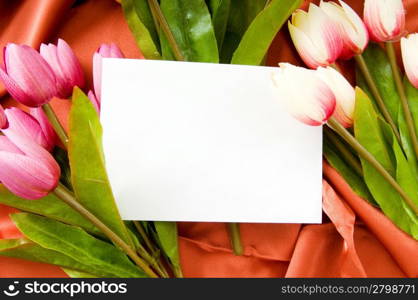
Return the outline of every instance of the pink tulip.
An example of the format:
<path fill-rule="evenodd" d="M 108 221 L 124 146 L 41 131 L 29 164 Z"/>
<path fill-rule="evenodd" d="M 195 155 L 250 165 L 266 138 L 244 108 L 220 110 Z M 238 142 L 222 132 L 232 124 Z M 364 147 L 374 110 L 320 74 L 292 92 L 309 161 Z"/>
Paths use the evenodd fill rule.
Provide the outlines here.
<path fill-rule="evenodd" d="M 56 81 L 56 77 L 52 69 L 39 53 L 30 47 L 25 45 L 8 44 L 4 50 L 4 67 L 0 67 L 0 77 L 11 96 L 16 100 L 29 107 L 38 107 L 50 101 L 51 98 L 57 95 Z"/>
<path fill-rule="evenodd" d="M 339 0 L 340 5 L 334 2 L 327 2 L 321 1 L 320 7 L 334 22 L 340 29 L 341 35 L 344 45 L 340 58 L 345 59 L 349 59 L 358 54 L 362 53 L 368 44 L 369 40 L 369 35 L 366 27 L 362 20 L 353 9 L 344 2 Z"/>
<path fill-rule="evenodd" d="M 49 64 L 55 73 L 57 80 L 57 90 L 58 92 L 57 97 L 66 98 L 71 95 L 74 86 L 83 87 L 84 85 L 84 75 L 80 63 L 69 45 L 63 40 L 59 38 L 57 45 L 49 44 L 42 44 L 40 48 L 40 54 Z"/>
<path fill-rule="evenodd" d="M 38 199 L 44 197 L 51 191 L 55 189 L 58 184 L 60 175 L 60 167 L 49 152 L 31 140 L 21 135 L 14 131 L 6 131 L 4 136 L 0 136 L 0 180 L 6 188 L 16 195 L 20 197 L 32 200 Z"/>
<path fill-rule="evenodd" d="M 321 66 L 328 66 L 334 63 L 340 55 L 343 49 L 343 42 L 340 29 L 328 15 L 316 5 L 310 4 L 308 13 L 302 10 L 298 10 L 293 13 L 291 20 L 288 24 L 290 34 L 294 44 L 299 54 L 307 66 L 313 69 L 315 69 Z"/>
<path fill-rule="evenodd" d="M 278 71 L 273 74 L 273 80 L 277 89 L 277 95 L 287 108 L 290 114 L 302 122 L 312 126 L 318 126 L 324 124 L 331 117 L 335 110 L 336 106 L 336 98 L 333 92 L 330 88 L 318 75 L 316 71 L 294 66 L 286 63 L 281 63 Z"/>
<path fill-rule="evenodd" d="M 7 120 L 7 116 L 6 118 L 5 112 L 2 106 L 0 104 L 0 129 L 2 129 L 6 127 L 8 123 Z"/>
<path fill-rule="evenodd" d="M 364 11 L 364 20 L 370 34 L 371 39 L 377 42 L 384 42 L 396 40 L 398 38 L 404 33 L 405 27 L 405 11 L 402 0 L 365 0 Z"/>
<path fill-rule="evenodd" d="M 36 143 L 47 150 L 51 151 L 55 145 L 56 141 L 54 137 L 47 136 L 43 130 L 39 122 L 33 117 L 29 114 L 17 108 L 10 108 L 5 110 L 8 122 L 8 126 L 1 131 L 5 134 L 8 132 L 14 132 Z"/>
<path fill-rule="evenodd" d="M 117 45 L 113 43 L 109 44 L 102 44 L 94 54 L 93 57 L 93 71 L 94 91 L 95 97 L 100 107 L 101 97 L 101 84 L 102 62 L 102 58 L 124 58 L 123 54 Z"/>
<path fill-rule="evenodd" d="M 96 110 L 99 115 L 100 113 L 100 104 L 97 99 L 93 91 L 90 90 L 88 93 L 88 97 L 91 102 Z"/>

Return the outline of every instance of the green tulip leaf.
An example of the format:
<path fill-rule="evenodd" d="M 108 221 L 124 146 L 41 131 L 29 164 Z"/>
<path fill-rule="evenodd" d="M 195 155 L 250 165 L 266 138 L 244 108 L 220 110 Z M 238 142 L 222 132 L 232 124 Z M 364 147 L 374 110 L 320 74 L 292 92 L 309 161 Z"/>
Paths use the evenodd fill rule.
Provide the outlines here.
<path fill-rule="evenodd" d="M 102 146 L 102 128 L 96 111 L 88 98 L 79 88 L 75 88 L 73 94 L 69 125 L 70 129 L 68 151 L 71 170 L 71 177 L 75 195 L 78 201 L 86 208 L 103 222 L 126 242 L 132 245 L 131 239 L 118 211 L 106 171 L 103 151 Z"/>
<path fill-rule="evenodd" d="M 147 29 L 153 40 L 153 41 L 157 48 L 159 47 L 159 41 L 158 30 L 149 6 L 148 1 L 149 0 L 132 0 L 137 15 L 141 21 Z"/>
<path fill-rule="evenodd" d="M 81 268 L 81 271 L 96 274 L 108 274 L 109 277 L 135 278 L 146 277 L 145 273 L 134 265 L 127 256 L 113 245 L 95 238 L 87 233 L 79 227 L 72 226 L 37 215 L 25 213 L 18 213 L 11 216 L 16 225 L 27 238 L 44 248 L 61 253 L 79 263 L 90 267 L 86 270 Z"/>
<path fill-rule="evenodd" d="M 77 212 L 71 208 L 52 193 L 41 199 L 35 201 L 31 201 L 26 199 L 20 198 L 9 191 L 2 185 L 0 185 L 0 203 L 16 208 L 23 211 L 37 214 L 65 223 L 81 227 L 88 232 L 99 236 L 103 236 L 100 230 L 93 225 Z"/>
<path fill-rule="evenodd" d="M 266 4 L 269 0 L 231 0 L 229 15 L 227 23 L 226 31 L 224 39 L 220 53 L 220 63 L 230 63 L 233 54 L 237 48 L 244 34 L 248 27 L 254 19 L 264 8 Z"/>
<path fill-rule="evenodd" d="M 155 38 L 154 34 L 150 28 L 151 32 L 147 29 L 147 24 L 149 27 L 149 20 L 145 19 L 146 25 L 143 23 L 137 13 L 137 10 L 144 13 L 140 16 L 144 18 L 145 12 L 139 9 L 141 8 L 140 4 L 134 5 L 134 0 L 122 0 L 122 6 L 125 18 L 132 33 L 136 41 L 138 46 L 145 58 L 150 59 L 161 59 L 161 56 L 155 43 L 153 38 Z"/>
<path fill-rule="evenodd" d="M 404 116 L 402 106 L 399 102 L 399 110 L 400 112 L 398 118 L 398 124 L 400 136 L 401 136 L 402 148 L 405 152 L 407 159 L 409 165 L 417 181 L 418 181 L 418 163 L 409 133 L 406 121 Z M 416 133 L 418 130 L 418 90 L 409 83 L 408 79 L 405 78 L 404 82 L 405 90 L 407 95 L 409 107 L 414 120 Z"/>
<path fill-rule="evenodd" d="M 21 239 L 6 239 L 0 240 L 0 256 L 16 258 L 37 262 L 45 263 L 58 266 L 64 269 L 69 268 L 75 273 L 81 274 L 85 272 L 90 272 L 94 271 L 91 266 L 80 263 L 79 261 L 56 251 L 44 248 L 28 239 L 23 238 Z M 90 277 L 103 277 L 116 276 L 109 272 L 102 272 L 93 276 L 90 273 Z"/>
<path fill-rule="evenodd" d="M 364 52 L 363 56 L 370 71 L 371 75 L 375 82 L 379 90 L 387 108 L 394 122 L 397 122 L 398 118 L 398 112 L 400 100 L 397 90 L 395 82 L 393 76 L 392 69 L 388 58 L 385 51 L 377 44 L 370 44 Z"/>
<path fill-rule="evenodd" d="M 373 198 L 368 189 L 362 177 L 359 176 L 341 157 L 336 149 L 329 143 L 325 140 L 323 147 L 324 156 L 328 162 L 333 168 L 337 170 L 339 174 L 343 177 L 356 194 L 370 202 L 372 205 L 376 206 L 378 205 Z"/>
<path fill-rule="evenodd" d="M 302 0 L 272 0 L 255 18 L 250 25 L 243 36 L 241 41 L 238 47 L 234 53 L 231 62 L 233 64 L 256 65 L 261 65 L 274 38 L 293 11 L 301 5 Z"/>
<path fill-rule="evenodd" d="M 154 222 L 154 224 L 159 243 L 165 255 L 169 260 L 174 269 L 174 271 L 177 277 L 181 277 L 182 272 L 181 271 L 179 252 L 178 245 L 178 241 L 177 224 L 174 222 L 162 222 Z"/>
<path fill-rule="evenodd" d="M 217 41 L 219 52 L 221 51 L 223 44 L 228 23 L 229 16 L 231 4 L 231 0 L 211 0 L 208 5 L 212 13 L 212 21 Z"/>
<path fill-rule="evenodd" d="M 229 18 L 228 25 L 228 31 L 237 34 L 241 39 L 244 34 L 250 25 L 256 17 L 266 6 L 266 4 L 271 0 L 231 0 L 231 5 Z"/>
<path fill-rule="evenodd" d="M 167 21 L 177 43 L 186 61 L 199 62 L 211 62 L 215 63 L 219 62 L 219 57 L 216 37 L 212 23 L 211 16 L 204 0 L 185 1 L 177 0 L 161 0 L 161 9 Z M 163 58 L 173 60 L 173 55 L 168 43 L 167 39 L 160 29 L 160 35 Z"/>
<path fill-rule="evenodd" d="M 393 153 L 392 146 L 396 142 L 393 136 L 393 133 L 389 126 L 381 119 L 375 111 L 369 98 L 359 87 L 356 91 L 356 103 L 354 115 L 354 129 L 356 138 L 382 165 L 395 179 L 397 176 L 396 164 L 392 158 L 397 155 Z M 384 213 L 400 228 L 413 236 L 416 236 L 416 224 L 413 218 L 411 218 L 410 211 L 406 208 L 403 200 L 393 187 L 378 173 L 374 167 L 365 160 L 361 159 L 365 181 L 372 195 Z M 389 133 L 392 136 L 389 141 Z M 391 142 L 389 146 L 388 142 Z"/>
<path fill-rule="evenodd" d="M 83 272 L 76 270 L 68 268 L 61 267 L 62 270 L 71 278 L 98 278 L 98 276 L 85 272 Z"/>

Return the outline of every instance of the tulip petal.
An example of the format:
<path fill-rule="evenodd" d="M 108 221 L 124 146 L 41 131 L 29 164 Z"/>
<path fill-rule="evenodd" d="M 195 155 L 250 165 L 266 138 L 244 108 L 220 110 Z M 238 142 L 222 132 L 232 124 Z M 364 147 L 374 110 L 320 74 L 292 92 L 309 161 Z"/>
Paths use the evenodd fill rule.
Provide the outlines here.
<path fill-rule="evenodd" d="M 102 58 L 125 58 L 122 52 L 116 44 L 112 43 L 110 44 L 102 44 L 93 56 L 93 77 L 94 91 L 98 104 L 101 100 L 101 82 L 102 62 Z"/>
<path fill-rule="evenodd" d="M 336 108 L 333 116 L 346 128 L 351 127 L 353 123 L 353 117 L 355 106 L 355 90 L 342 74 L 330 67 L 325 68 L 318 68 L 317 73 L 320 78 L 325 82 L 332 91 L 335 96 L 336 102 Z"/>
<path fill-rule="evenodd" d="M 6 127 L 7 127 L 8 123 L 6 115 L 4 110 L 1 104 L 0 106 L 0 129 L 2 129 Z"/>
<path fill-rule="evenodd" d="M 49 170 L 50 174 L 58 181 L 59 179 L 61 170 L 58 164 L 50 153 L 36 143 L 24 137 L 18 133 L 14 131 L 5 131 L 4 133 L 7 138 L 18 147 L 20 151 L 21 151 L 27 156 L 35 159 L 46 166 Z"/>
<path fill-rule="evenodd" d="M 405 72 L 409 80 L 414 87 L 418 89 L 418 61 L 417 57 L 418 51 L 418 33 L 409 35 L 408 37 L 401 39 L 401 46 L 403 63 L 405 68 Z"/>
<path fill-rule="evenodd" d="M 12 143 L 6 136 L 2 135 L 0 135 L 0 151 L 4 151 L 13 153 L 22 154 L 24 153 Z"/>
<path fill-rule="evenodd" d="M 306 124 L 314 126 L 321 125 L 326 122 L 333 113 L 336 105 L 335 97 L 328 85 L 321 80 L 317 75 L 315 71 L 293 66 L 289 64 L 280 64 L 279 70 L 273 74 L 273 79 L 277 88 L 278 95 L 280 95 L 280 99 L 284 104 L 290 113 L 297 119 Z M 302 89 L 299 82 L 303 82 L 303 87 Z"/>
<path fill-rule="evenodd" d="M 2 151 L 0 151 L 0 181 L 12 192 L 18 196 L 31 200 L 38 199 L 45 196 L 57 186 L 57 180 L 50 173 L 48 168 L 36 159 L 30 158 L 24 155 Z"/>
<path fill-rule="evenodd" d="M 67 79 L 71 84 L 71 88 L 75 86 L 82 88 L 84 85 L 84 75 L 80 63 L 70 46 L 63 40 L 59 38 L 57 45 L 57 50 L 59 63 L 62 69 L 64 74 L 67 74 Z"/>
<path fill-rule="evenodd" d="M 92 103 L 96 110 L 99 115 L 100 113 L 100 104 L 97 99 L 93 92 L 91 91 L 88 92 L 88 97 L 89 99 Z"/>
<path fill-rule="evenodd" d="M 39 103 L 34 99 L 32 98 L 22 90 L 14 80 L 8 76 L 6 72 L 0 66 L 0 80 L 2 81 L 8 92 L 12 97 L 13 98 L 18 101 L 25 105 L 30 106 L 35 106 Z"/>
<path fill-rule="evenodd" d="M 7 117 L 9 126 L 5 129 L 3 129 L 3 133 L 6 133 L 8 131 L 14 131 L 23 136 L 35 142 L 39 145 L 51 151 L 51 146 L 48 142 L 37 120 L 30 115 L 23 111 L 15 107 L 4 110 Z"/>
<path fill-rule="evenodd" d="M 102 56 L 98 53 L 96 52 L 93 56 L 93 78 L 94 92 L 98 101 L 99 101 L 100 104 L 101 98 L 101 86 L 102 60 Z"/>
<path fill-rule="evenodd" d="M 39 124 L 45 137 L 46 141 L 47 147 L 43 147 L 49 151 L 51 151 L 53 148 L 58 142 L 58 137 L 55 131 L 51 125 L 49 121 L 42 108 L 31 108 L 30 110 L 30 114 Z"/>

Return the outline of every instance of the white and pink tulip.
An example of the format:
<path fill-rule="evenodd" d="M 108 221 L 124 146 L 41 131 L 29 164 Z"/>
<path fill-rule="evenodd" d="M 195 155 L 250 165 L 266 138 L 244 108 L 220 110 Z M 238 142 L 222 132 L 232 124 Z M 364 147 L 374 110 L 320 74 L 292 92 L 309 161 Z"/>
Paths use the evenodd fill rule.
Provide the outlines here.
<path fill-rule="evenodd" d="M 407 76 L 412 85 L 418 88 L 418 33 L 415 33 L 401 39 L 401 43 L 402 57 L 405 70 Z"/>
<path fill-rule="evenodd" d="M 288 24 L 290 34 L 294 44 L 299 54 L 306 65 L 313 69 L 320 67 L 328 66 L 334 63 L 339 57 L 343 49 L 343 41 L 341 37 L 340 29 L 328 15 L 319 7 L 313 4 L 310 4 L 308 13 L 300 9 L 294 12 Z"/>
<path fill-rule="evenodd" d="M 325 123 L 334 113 L 336 106 L 336 98 L 332 90 L 318 75 L 316 71 L 299 67 L 286 63 L 281 63 L 279 68 L 273 75 L 273 80 L 277 89 L 277 93 L 291 115 L 302 122 L 312 126 L 319 126 Z M 301 88 L 300 82 L 303 82 L 303 87 Z"/>
<path fill-rule="evenodd" d="M 364 20 L 370 34 L 371 39 L 376 42 L 384 42 L 393 41 L 401 37 L 405 30 L 405 11 L 402 0 L 365 0 L 364 9 Z"/>
<path fill-rule="evenodd" d="M 369 35 L 366 27 L 362 20 L 353 9 L 344 2 L 340 0 L 339 5 L 334 2 L 329 2 L 321 1 L 320 7 L 333 21 L 340 30 L 343 43 L 343 49 L 340 58 L 345 59 L 349 59 L 356 55 L 361 54 L 367 46 L 369 41 Z"/>

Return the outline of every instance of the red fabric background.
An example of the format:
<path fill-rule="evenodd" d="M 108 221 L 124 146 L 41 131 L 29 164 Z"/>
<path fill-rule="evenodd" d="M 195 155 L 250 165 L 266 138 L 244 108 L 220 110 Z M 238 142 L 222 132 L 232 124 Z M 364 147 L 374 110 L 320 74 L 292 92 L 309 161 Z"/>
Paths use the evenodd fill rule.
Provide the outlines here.
<path fill-rule="evenodd" d="M 418 273 L 418 243 L 398 229 L 381 213 L 355 194 L 335 170 L 324 162 L 324 223 L 320 225 L 280 224 L 241 224 L 242 236 L 246 255 L 239 257 L 232 255 L 225 226 L 220 223 L 179 223 L 181 261 L 185 277 L 372 277 L 416 277 Z M 65 39 L 73 48 L 80 59 L 87 77 L 91 83 L 91 57 L 96 48 L 103 42 L 116 42 L 130 59 L 142 57 L 124 20 L 119 4 L 112 0 L 89 0 L 73 8 L 71 0 L 33 0 L 29 1 L 0 1 L 0 47 L 9 42 L 23 43 L 38 47 L 41 42 L 53 42 L 59 37 Z M 58 267 L 15 259 L 0 257 L 0 277 L 62 277 L 66 276 Z M 270 52 L 268 63 L 275 66 L 280 61 L 302 64 L 290 41 L 286 27 L 277 36 Z M 0 205 L 0 238 L 15 238 L 21 235 L 7 216 L 15 209 Z M 418 31 L 418 1 L 405 1 L 408 13 L 407 29 L 411 32 Z M 70 102 L 56 99 L 53 106 L 65 124 Z M 3 105 L 16 105 L 0 86 Z M 351 6 L 361 13 L 363 0 L 346 0 Z M 345 69 L 350 70 L 351 63 L 344 63 Z"/>

